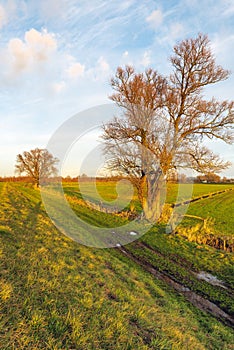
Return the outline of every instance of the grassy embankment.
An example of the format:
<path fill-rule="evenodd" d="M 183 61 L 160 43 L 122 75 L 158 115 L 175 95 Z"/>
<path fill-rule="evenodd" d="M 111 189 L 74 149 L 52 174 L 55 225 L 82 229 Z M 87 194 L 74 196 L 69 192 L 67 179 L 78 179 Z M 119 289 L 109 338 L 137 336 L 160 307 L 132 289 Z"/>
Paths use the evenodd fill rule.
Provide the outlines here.
<path fill-rule="evenodd" d="M 234 334 L 231 329 L 225 326 L 210 316 L 201 312 L 189 304 L 164 283 L 154 278 L 118 251 L 111 249 L 94 249 L 79 245 L 63 235 L 54 227 L 44 210 L 38 191 L 22 184 L 12 185 L 0 184 L 1 197 L 0 256 L 1 287 L 0 292 L 1 309 L 0 324 L 0 337 L 1 349 L 154 349 L 233 349 Z M 171 266 L 174 260 L 195 269 L 209 269 L 227 281 L 231 272 L 231 254 L 219 252 L 211 248 L 202 248 L 179 237 L 170 237 L 159 232 L 159 228 L 155 227 L 141 239 L 168 256 Z M 86 221 L 95 216 L 96 223 L 103 224 L 103 213 L 97 213 L 93 210 L 86 209 Z M 109 218 L 109 224 L 115 225 L 118 219 L 105 213 Z M 84 207 L 77 205 L 77 214 L 84 212 Z M 142 255 L 146 255 L 144 249 Z M 157 265 L 161 266 L 162 261 Z"/>
<path fill-rule="evenodd" d="M 164 272 L 174 277 L 178 282 L 182 282 L 185 286 L 214 302 L 228 312 L 234 313 L 234 307 L 232 297 L 229 292 L 219 287 L 210 285 L 207 281 L 199 281 L 194 274 L 199 271 L 206 271 L 214 274 L 232 288 L 234 288 L 234 277 L 233 255 L 221 250 L 217 250 L 211 247 L 194 243 L 189 244 L 180 236 L 165 235 L 163 225 L 159 225 L 150 230 L 150 232 L 140 239 L 155 250 L 155 254 L 147 248 L 134 243 L 128 246 L 128 250 L 136 256 L 155 267 L 160 271 Z M 190 204 L 188 208 L 188 214 L 198 216 L 205 218 L 210 217 L 217 222 L 222 230 L 212 227 L 213 234 L 224 238 L 227 234 L 232 240 L 231 230 L 233 226 L 233 218 L 232 213 L 234 208 L 233 191 L 229 191 Z M 232 189 L 233 185 L 194 184 L 193 189 L 192 198 L 196 198 L 206 194 Z M 167 201 L 172 203 L 177 198 L 181 201 L 188 199 L 188 190 L 191 190 L 191 185 L 181 185 L 179 199 L 178 196 L 178 185 L 170 184 L 167 193 Z M 115 183 L 97 183 L 98 192 L 107 200 L 113 200 L 115 189 Z M 179 227 L 183 228 L 200 224 L 200 220 L 188 217 L 184 219 Z M 89 193 L 89 198 L 92 199 L 92 192 L 89 182 L 84 186 L 85 194 Z M 77 196 L 81 195 L 76 186 Z M 68 185 L 64 190 L 67 194 Z M 105 185 L 108 190 L 105 193 Z"/>

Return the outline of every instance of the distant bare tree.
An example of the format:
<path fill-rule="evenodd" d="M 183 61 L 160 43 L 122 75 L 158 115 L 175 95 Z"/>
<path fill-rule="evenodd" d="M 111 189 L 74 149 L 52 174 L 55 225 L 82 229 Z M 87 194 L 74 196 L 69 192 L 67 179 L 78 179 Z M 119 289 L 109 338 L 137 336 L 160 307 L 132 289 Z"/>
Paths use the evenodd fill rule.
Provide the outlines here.
<path fill-rule="evenodd" d="M 196 181 L 201 182 L 216 183 L 220 183 L 221 181 L 221 177 L 218 175 L 214 173 L 208 173 L 204 175 L 200 175 L 196 177 Z"/>
<path fill-rule="evenodd" d="M 17 154 L 17 163 L 15 167 L 18 174 L 25 174 L 31 177 L 35 183 L 38 188 L 39 182 L 40 178 L 45 179 L 53 175 L 57 175 L 57 170 L 55 166 L 58 161 L 58 159 L 52 156 L 52 154 L 46 149 L 41 149 L 37 148 L 28 152 L 26 151 L 21 154 Z"/>
<path fill-rule="evenodd" d="M 144 211 L 145 217 L 150 220 L 155 220 L 159 216 L 160 202 L 160 195 L 163 179 L 176 169 L 180 168 L 191 168 L 203 173 L 210 172 L 218 172 L 230 165 L 224 162 L 201 143 L 205 137 L 220 139 L 228 143 L 232 143 L 233 113 L 234 101 L 219 101 L 214 98 L 206 101 L 202 95 L 204 87 L 228 79 L 229 72 L 216 64 L 210 48 L 207 36 L 200 34 L 194 39 L 186 39 L 174 47 L 174 53 L 170 60 L 173 70 L 171 75 L 166 78 L 153 69 L 148 69 L 142 73 L 137 73 L 133 67 L 127 66 L 123 69 L 119 67 L 111 81 L 114 92 L 109 98 L 124 110 L 121 118 L 115 117 L 112 121 L 103 126 L 103 138 L 105 145 L 105 152 L 110 155 L 109 168 L 117 172 L 128 176 L 137 188 L 138 196 Z"/>

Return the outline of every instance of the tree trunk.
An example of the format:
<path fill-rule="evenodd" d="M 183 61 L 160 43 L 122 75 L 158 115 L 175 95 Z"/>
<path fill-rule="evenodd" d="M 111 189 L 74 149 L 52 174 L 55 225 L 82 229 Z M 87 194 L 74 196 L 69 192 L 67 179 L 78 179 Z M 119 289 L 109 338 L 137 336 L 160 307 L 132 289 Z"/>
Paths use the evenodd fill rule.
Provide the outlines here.
<path fill-rule="evenodd" d="M 161 171 L 160 169 L 157 173 L 148 175 L 141 178 L 139 198 L 144 212 L 144 218 L 152 222 L 156 222 L 158 219 L 161 213 L 161 196 L 163 188 L 163 175 Z"/>
<path fill-rule="evenodd" d="M 34 184 L 34 188 L 37 189 L 39 188 L 39 181 L 35 181 Z"/>

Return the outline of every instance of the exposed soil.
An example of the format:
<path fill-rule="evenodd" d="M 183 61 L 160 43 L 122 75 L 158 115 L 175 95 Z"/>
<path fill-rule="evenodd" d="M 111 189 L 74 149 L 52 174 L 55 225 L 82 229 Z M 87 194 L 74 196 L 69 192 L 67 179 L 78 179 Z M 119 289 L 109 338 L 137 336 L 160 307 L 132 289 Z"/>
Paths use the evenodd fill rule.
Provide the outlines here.
<path fill-rule="evenodd" d="M 142 268 L 150 273 L 157 278 L 165 282 L 175 290 L 179 293 L 183 295 L 189 302 L 199 309 L 203 311 L 207 312 L 223 323 L 231 327 L 234 327 L 234 318 L 230 315 L 225 312 L 215 304 L 207 299 L 196 293 L 192 291 L 188 288 L 182 284 L 178 282 L 166 273 L 160 272 L 152 265 L 147 262 L 142 258 L 137 257 L 125 247 L 119 246 L 115 249 L 117 249 L 130 259 L 142 267 Z M 139 242 L 136 244 L 143 245 L 148 248 L 148 246 L 141 242 Z M 157 252 L 151 248 L 156 254 L 162 255 L 161 253 Z"/>

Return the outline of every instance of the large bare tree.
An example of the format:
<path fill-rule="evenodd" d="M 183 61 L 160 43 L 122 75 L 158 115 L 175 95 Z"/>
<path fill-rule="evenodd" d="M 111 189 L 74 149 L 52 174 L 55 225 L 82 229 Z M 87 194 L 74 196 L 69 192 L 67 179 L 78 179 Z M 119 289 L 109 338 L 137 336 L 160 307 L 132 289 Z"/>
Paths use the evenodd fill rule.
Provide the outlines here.
<path fill-rule="evenodd" d="M 21 174 L 25 174 L 31 177 L 38 188 L 40 179 L 45 179 L 53 175 L 56 175 L 57 171 L 56 166 L 55 166 L 58 161 L 58 159 L 54 157 L 47 149 L 41 149 L 37 148 L 30 151 L 26 151 L 22 154 L 18 154 L 16 162 L 17 162 L 15 167 L 17 173 Z"/>
<path fill-rule="evenodd" d="M 219 172 L 230 164 L 223 161 L 203 144 L 204 138 L 211 138 L 220 139 L 228 143 L 232 142 L 232 131 L 234 118 L 233 101 L 220 101 L 214 98 L 208 100 L 204 99 L 203 93 L 205 87 L 224 80 L 228 78 L 229 72 L 217 64 L 211 51 L 209 39 L 206 35 L 199 34 L 196 38 L 186 39 L 174 47 L 174 52 L 170 59 L 172 70 L 170 77 L 163 77 L 156 70 L 148 69 L 142 73 L 137 73 L 133 67 L 118 68 L 110 83 L 114 91 L 110 97 L 122 110 L 122 117 L 116 117 L 111 121 L 103 126 L 103 137 L 105 144 L 105 151 L 111 157 L 108 164 L 110 169 L 128 176 L 137 188 L 138 196 L 147 219 L 156 220 L 159 215 L 160 203 L 160 195 L 163 179 L 178 167 L 191 168 L 203 173 L 210 172 Z"/>

